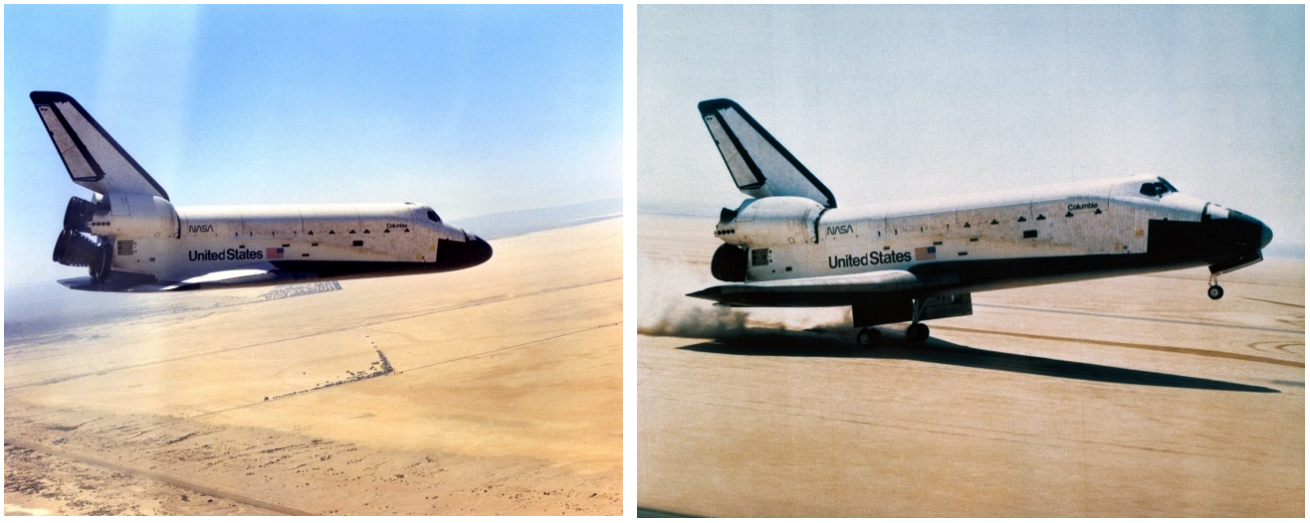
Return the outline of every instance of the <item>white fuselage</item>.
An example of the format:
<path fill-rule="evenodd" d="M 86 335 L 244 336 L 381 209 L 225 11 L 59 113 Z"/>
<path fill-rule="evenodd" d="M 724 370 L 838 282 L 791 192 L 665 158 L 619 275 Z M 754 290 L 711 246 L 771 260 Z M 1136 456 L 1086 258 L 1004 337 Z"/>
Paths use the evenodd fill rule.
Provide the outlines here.
<path fill-rule="evenodd" d="M 437 260 L 439 240 L 466 241 L 465 231 L 431 218 L 437 216 L 427 207 L 411 203 L 391 204 L 200 206 L 174 208 L 166 201 L 156 197 L 148 199 L 133 196 L 130 201 L 114 201 L 113 211 L 90 222 L 93 235 L 115 238 L 113 270 L 152 275 L 161 280 L 183 280 L 194 275 L 241 269 L 266 269 L 276 265 L 304 265 L 326 262 L 388 262 L 431 263 Z"/>
<path fill-rule="evenodd" d="M 1144 254 L 1148 248 L 1149 220 L 1200 221 L 1203 211 L 1226 218 L 1226 212 L 1218 206 L 1174 191 L 1157 197 L 1144 195 L 1139 190 L 1143 183 L 1155 182 L 1156 177 L 1145 176 L 989 193 L 953 198 L 862 207 L 825 209 L 804 198 L 776 197 L 746 201 L 731 223 L 721 223 L 715 233 L 726 242 L 749 248 L 746 281 L 763 281 L 903 269 L 927 263 L 1044 257 Z"/>

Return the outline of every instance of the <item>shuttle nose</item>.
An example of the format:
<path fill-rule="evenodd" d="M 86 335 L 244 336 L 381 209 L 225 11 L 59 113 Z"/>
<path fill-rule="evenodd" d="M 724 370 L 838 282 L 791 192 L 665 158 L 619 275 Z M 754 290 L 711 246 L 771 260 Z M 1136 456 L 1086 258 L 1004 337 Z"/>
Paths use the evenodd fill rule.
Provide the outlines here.
<path fill-rule="evenodd" d="M 488 242 L 476 236 L 465 233 L 465 241 L 443 240 L 438 240 L 437 263 L 440 270 L 456 270 L 471 267 L 482 264 L 492 257 L 493 251 Z"/>
<path fill-rule="evenodd" d="M 1209 267 L 1213 275 L 1224 274 L 1258 262 L 1263 259 L 1261 250 L 1271 242 L 1273 234 L 1271 229 L 1259 220 L 1236 211 L 1228 210 L 1227 218 L 1212 221 L 1218 235 L 1214 237 L 1221 240 L 1216 244 L 1217 250 L 1206 260 L 1212 263 Z"/>
<path fill-rule="evenodd" d="M 489 260 L 492 256 L 493 250 L 487 241 L 470 234 L 470 241 L 465 244 L 469 244 L 470 254 L 470 259 L 475 261 L 472 263 L 475 265 L 483 263 Z"/>
<path fill-rule="evenodd" d="M 1252 217 L 1236 211 L 1230 211 L 1230 217 L 1235 221 L 1234 239 L 1238 244 L 1254 250 L 1262 249 L 1271 242 L 1273 234 L 1271 229 L 1261 221 Z"/>
<path fill-rule="evenodd" d="M 1262 249 L 1270 243 L 1272 239 L 1273 235 L 1272 230 L 1265 224 L 1261 223 L 1260 246 Z"/>

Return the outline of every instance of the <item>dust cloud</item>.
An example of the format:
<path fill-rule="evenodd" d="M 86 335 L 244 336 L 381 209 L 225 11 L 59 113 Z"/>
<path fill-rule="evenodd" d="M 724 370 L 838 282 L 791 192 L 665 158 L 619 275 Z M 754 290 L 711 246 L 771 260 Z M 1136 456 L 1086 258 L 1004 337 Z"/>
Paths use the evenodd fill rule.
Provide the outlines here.
<path fill-rule="evenodd" d="M 799 333 L 804 332 L 825 337 L 846 337 L 852 333 L 850 308 L 737 308 L 718 306 L 709 301 L 685 296 L 686 294 L 721 283 L 711 277 L 707 264 L 686 262 L 642 260 L 639 266 L 639 310 L 638 333 L 642 335 L 696 338 L 729 339 L 775 335 L 785 332 Z"/>

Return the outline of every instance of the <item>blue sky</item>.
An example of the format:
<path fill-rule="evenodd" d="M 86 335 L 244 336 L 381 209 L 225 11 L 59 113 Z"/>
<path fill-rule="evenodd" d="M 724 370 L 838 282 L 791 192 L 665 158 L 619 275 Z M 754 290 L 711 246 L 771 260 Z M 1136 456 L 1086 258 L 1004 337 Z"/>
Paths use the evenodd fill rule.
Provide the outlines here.
<path fill-rule="evenodd" d="M 864 205 L 1032 185 L 1150 173 L 1165 177 L 1182 191 L 1259 217 L 1275 230 L 1274 247 L 1303 249 L 1305 177 L 1304 6 L 699 6 L 645 5 L 638 8 L 638 208 L 715 215 L 720 207 L 735 207 L 741 200 L 696 110 L 697 101 L 731 97 L 745 108 L 833 191 L 841 205 Z"/>
<path fill-rule="evenodd" d="M 417 201 L 430 204 L 455 224 L 462 217 L 622 197 L 622 6 L 5 6 L 5 281 L 76 276 L 86 271 L 54 265 L 49 256 L 69 197 L 89 194 L 70 181 L 27 96 L 32 90 L 54 90 L 72 94 L 165 189 L 176 205 Z"/>

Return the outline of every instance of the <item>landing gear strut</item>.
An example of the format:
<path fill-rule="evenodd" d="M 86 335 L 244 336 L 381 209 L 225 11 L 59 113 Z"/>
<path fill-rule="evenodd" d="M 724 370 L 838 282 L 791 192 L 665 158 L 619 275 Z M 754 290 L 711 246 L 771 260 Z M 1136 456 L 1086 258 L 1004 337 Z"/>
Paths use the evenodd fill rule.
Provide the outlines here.
<path fill-rule="evenodd" d="M 1223 297 L 1224 293 L 1223 288 L 1219 285 L 1216 277 L 1212 276 L 1210 280 L 1210 286 L 1207 292 L 1208 297 L 1213 300 L 1218 300 Z"/>
<path fill-rule="evenodd" d="M 881 333 L 876 329 L 870 329 L 866 327 L 861 329 L 857 335 L 857 342 L 862 346 L 868 348 L 876 347 L 881 342 Z"/>
<path fill-rule="evenodd" d="M 920 318 L 927 301 L 919 298 L 912 300 L 912 323 L 906 330 L 906 339 L 915 345 L 923 342 L 929 337 L 930 331 L 929 326 L 920 323 Z"/>

